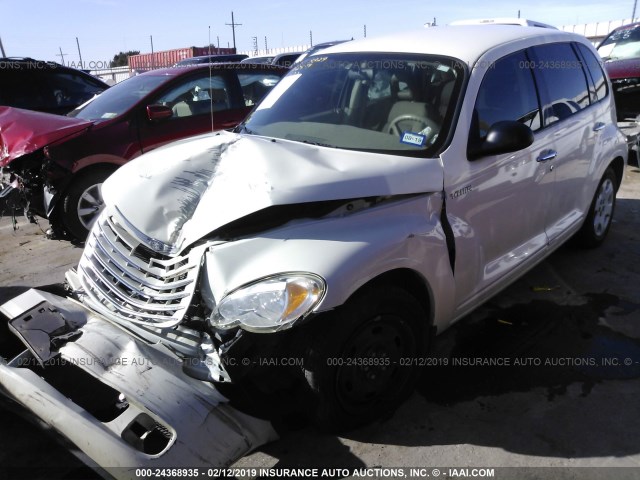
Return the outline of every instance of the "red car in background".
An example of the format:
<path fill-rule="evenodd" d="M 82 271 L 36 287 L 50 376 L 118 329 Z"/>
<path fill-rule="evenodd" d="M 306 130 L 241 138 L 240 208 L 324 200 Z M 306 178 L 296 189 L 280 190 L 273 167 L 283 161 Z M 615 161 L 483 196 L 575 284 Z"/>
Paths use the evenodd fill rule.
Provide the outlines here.
<path fill-rule="evenodd" d="M 112 87 L 65 116 L 60 116 L 0 106 L 0 164 L 6 181 L 0 197 L 20 194 L 29 216 L 36 215 L 50 219 L 53 235 L 74 237 L 83 241 L 102 208 L 101 183 L 120 166 L 146 152 L 175 140 L 207 132 L 235 127 L 279 80 L 288 70 L 279 66 L 236 64 L 203 65 L 155 70 L 128 79 Z"/>
<path fill-rule="evenodd" d="M 598 46 L 598 52 L 603 59 L 605 68 L 612 82 L 617 114 L 619 121 L 634 119 L 640 115 L 640 23 L 634 23 L 614 29 Z"/>

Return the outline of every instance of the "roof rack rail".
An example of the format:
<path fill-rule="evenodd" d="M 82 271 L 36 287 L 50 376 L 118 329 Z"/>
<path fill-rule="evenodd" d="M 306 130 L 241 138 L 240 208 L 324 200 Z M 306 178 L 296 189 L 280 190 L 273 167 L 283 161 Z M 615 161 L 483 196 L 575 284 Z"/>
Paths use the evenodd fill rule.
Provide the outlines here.
<path fill-rule="evenodd" d="M 514 25 L 538 27 L 544 28 L 557 29 L 557 28 L 551 25 L 533 20 L 518 18 L 503 17 L 499 18 L 471 19 L 454 21 L 448 25 L 482 25 L 486 24 L 489 25 Z"/>

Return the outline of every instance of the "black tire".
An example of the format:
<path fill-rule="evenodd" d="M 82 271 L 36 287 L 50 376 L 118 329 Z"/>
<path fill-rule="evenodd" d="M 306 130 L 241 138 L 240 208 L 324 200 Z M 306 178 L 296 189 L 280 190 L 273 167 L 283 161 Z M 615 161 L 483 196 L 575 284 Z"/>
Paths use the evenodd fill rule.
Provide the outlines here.
<path fill-rule="evenodd" d="M 393 412 L 413 391 L 419 374 L 418 367 L 408 359 L 421 357 L 426 350 L 427 316 L 416 299 L 405 291 L 396 287 L 376 287 L 356 296 L 341 308 L 326 317 L 316 319 L 316 331 L 305 359 L 305 375 L 313 397 L 312 417 L 317 427 L 324 431 L 339 432 L 355 428 Z"/>
<path fill-rule="evenodd" d="M 67 231 L 80 242 L 84 241 L 89 233 L 90 227 L 104 207 L 104 205 L 101 194 L 101 185 L 115 170 L 115 168 L 106 168 L 93 169 L 83 173 L 78 174 L 72 181 L 65 193 L 62 204 L 63 209 L 62 220 Z"/>
<path fill-rule="evenodd" d="M 609 231 L 615 210 L 616 194 L 618 182 L 615 172 L 610 166 L 605 172 L 594 195 L 589 211 L 584 223 L 576 236 L 576 240 L 579 246 L 586 248 L 594 248 L 600 246 L 604 241 Z"/>

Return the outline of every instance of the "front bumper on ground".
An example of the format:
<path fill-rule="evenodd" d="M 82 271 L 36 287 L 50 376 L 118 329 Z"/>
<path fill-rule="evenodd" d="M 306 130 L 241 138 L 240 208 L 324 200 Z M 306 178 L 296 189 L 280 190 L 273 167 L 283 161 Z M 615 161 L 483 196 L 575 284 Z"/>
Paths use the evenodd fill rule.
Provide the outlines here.
<path fill-rule="evenodd" d="M 12 328 L 17 331 L 29 322 L 62 318 L 71 332 L 65 332 L 53 345 L 51 356 L 38 350 L 39 341 L 26 340 L 24 344 L 4 324 L 1 330 L 0 353 L 0 391 L 22 406 L 70 440 L 92 460 L 118 478 L 135 478 L 135 468 L 169 468 L 222 467 L 228 465 L 257 447 L 278 437 L 269 422 L 252 417 L 232 408 L 211 383 L 190 378 L 183 373 L 181 360 L 162 344 L 148 344 L 71 300 L 33 289 L 0 306 L 0 312 L 14 321 Z M 37 316 L 43 305 L 47 307 L 46 318 Z"/>

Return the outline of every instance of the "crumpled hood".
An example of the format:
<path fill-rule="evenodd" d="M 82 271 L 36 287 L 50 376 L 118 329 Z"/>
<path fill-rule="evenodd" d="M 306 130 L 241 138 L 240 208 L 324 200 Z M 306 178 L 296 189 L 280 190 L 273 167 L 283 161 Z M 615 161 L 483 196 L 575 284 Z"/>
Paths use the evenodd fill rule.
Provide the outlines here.
<path fill-rule="evenodd" d="M 220 132 L 182 140 L 144 155 L 122 167 L 105 182 L 102 192 L 108 209 L 116 207 L 129 223 L 143 234 L 178 251 L 221 226 L 270 206 L 322 201 L 441 191 L 443 184 L 443 170 L 440 158 L 418 158 L 350 151 L 254 136 Z"/>
<path fill-rule="evenodd" d="M 627 78 L 636 78 L 640 77 L 640 58 L 633 58 L 635 59 L 614 60 L 606 61 L 604 65 L 609 77 L 613 80 Z"/>
<path fill-rule="evenodd" d="M 0 107 L 0 167 L 8 165 L 12 160 L 21 156 L 35 151 L 56 141 L 88 128 L 93 122 L 86 120 L 63 116 L 9 107 Z"/>

